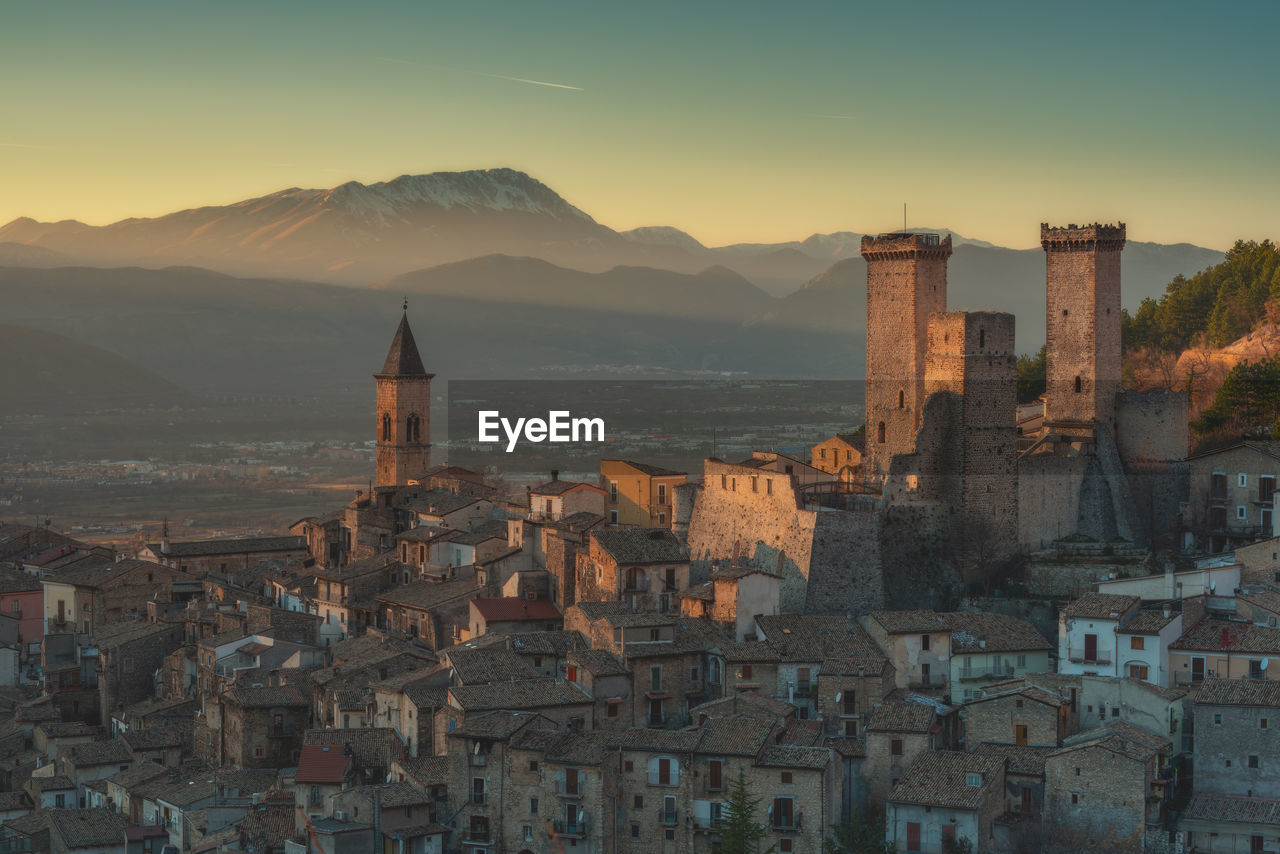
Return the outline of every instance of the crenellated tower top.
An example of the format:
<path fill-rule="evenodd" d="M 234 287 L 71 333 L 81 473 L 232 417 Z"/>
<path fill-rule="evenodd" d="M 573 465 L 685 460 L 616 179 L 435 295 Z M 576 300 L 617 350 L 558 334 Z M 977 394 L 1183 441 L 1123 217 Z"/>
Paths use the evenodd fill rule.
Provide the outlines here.
<path fill-rule="evenodd" d="M 1117 225 L 1094 223 L 1082 226 L 1073 224 L 1063 227 L 1052 227 L 1045 223 L 1041 223 L 1041 238 L 1042 248 L 1046 251 L 1070 252 L 1075 251 L 1089 252 L 1094 251 L 1119 251 L 1123 249 L 1126 241 L 1126 225 L 1122 222 Z"/>

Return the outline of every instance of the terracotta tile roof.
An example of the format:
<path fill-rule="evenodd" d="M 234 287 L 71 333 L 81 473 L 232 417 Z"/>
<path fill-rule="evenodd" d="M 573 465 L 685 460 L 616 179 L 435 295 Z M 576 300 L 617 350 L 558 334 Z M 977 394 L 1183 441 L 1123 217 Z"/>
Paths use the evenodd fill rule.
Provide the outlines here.
<path fill-rule="evenodd" d="M 817 770 L 824 769 L 832 762 L 831 751 L 823 747 L 812 747 L 788 745 L 768 745 L 761 752 L 756 762 L 758 766 L 813 769 Z"/>
<path fill-rule="evenodd" d="M 1226 650 L 1238 653 L 1253 653 L 1263 656 L 1280 654 L 1280 629 L 1232 621 L 1205 619 L 1183 633 L 1181 637 L 1168 646 L 1172 650 L 1213 651 Z"/>
<path fill-rule="evenodd" d="M 1241 593 L 1236 596 L 1237 601 L 1243 601 L 1276 614 L 1280 614 L 1280 593 L 1271 589 L 1247 593 Z"/>
<path fill-rule="evenodd" d="M 780 656 L 771 644 L 761 641 L 749 641 L 745 642 L 728 642 L 720 645 L 720 649 L 727 662 L 775 662 L 780 661 Z"/>
<path fill-rule="evenodd" d="M 0 567 L 0 594 L 11 594 L 25 592 L 41 591 L 44 587 L 35 576 L 18 570 L 6 567 Z"/>
<path fill-rule="evenodd" d="M 183 737 L 180 730 L 170 727 L 148 727 L 128 730 L 119 736 L 131 751 L 143 751 L 156 750 L 173 747 L 180 747 L 183 743 Z"/>
<path fill-rule="evenodd" d="M 1118 620 L 1125 611 L 1140 603 L 1140 598 L 1136 596 L 1108 594 L 1096 592 L 1088 592 L 1062 608 L 1062 613 L 1069 618 L 1106 620 L 1111 619 Z"/>
<path fill-rule="evenodd" d="M 376 792 L 380 799 L 380 805 L 384 808 L 399 808 L 408 806 L 429 805 L 433 799 L 417 784 L 407 781 L 365 785 L 348 790 L 372 799 Z"/>
<path fill-rule="evenodd" d="M 517 735 L 511 743 L 513 748 L 540 752 L 548 761 L 574 765 L 600 765 L 608 754 L 616 749 L 620 741 L 619 733 L 600 731 L 590 731 L 579 733 L 563 733 L 556 730 L 543 730 L 528 728 Z"/>
<path fill-rule="evenodd" d="M 851 655 L 883 656 L 883 652 L 867 632 L 850 617 L 826 617 L 786 614 L 760 617 L 756 621 L 767 642 L 778 652 L 781 662 L 819 662 L 831 657 Z"/>
<path fill-rule="evenodd" d="M 576 683 L 547 679 L 531 679 L 522 681 L 485 685 L 456 686 L 449 689 L 450 700 L 457 707 L 467 712 L 495 710 L 527 710 L 555 706 L 592 703 L 591 697 Z"/>
<path fill-rule="evenodd" d="M 471 648 L 464 644 L 447 648 L 441 655 L 453 669 L 457 681 L 463 685 L 486 684 L 536 678 L 538 674 L 526 660 L 514 652 L 502 646 L 490 646 L 486 648 Z"/>
<path fill-rule="evenodd" d="M 712 717 L 698 727 L 699 739 L 694 750 L 700 754 L 721 755 L 756 756 L 767 743 L 777 727 L 776 720 L 749 714 L 734 714 Z"/>
<path fill-rule="evenodd" d="M 450 737 L 482 739 L 487 740 L 502 740 L 507 739 L 527 726 L 536 722 L 544 722 L 551 725 L 549 720 L 534 712 L 493 711 L 469 717 L 463 724 L 448 732 Z"/>
<path fill-rule="evenodd" d="M 343 746 L 333 745 L 307 744 L 302 747 L 298 761 L 296 780 L 300 783 L 326 783 L 337 784 L 342 782 L 353 767 L 353 758 L 345 755 Z"/>
<path fill-rule="evenodd" d="M 686 475 L 687 473 L 650 464 L 631 460 L 613 459 L 602 459 L 600 463 L 618 463 L 629 466 L 643 474 L 650 476 L 669 476 Z"/>
<path fill-rule="evenodd" d="M 619 734 L 620 745 L 625 750 L 668 752 L 693 752 L 701 735 L 696 731 L 681 731 L 638 728 L 633 728 Z"/>
<path fill-rule="evenodd" d="M 250 807 L 238 824 L 240 839 L 255 850 L 259 850 L 258 845 L 267 850 L 283 847 L 285 841 L 293 839 L 295 832 L 295 816 L 296 808 L 291 798 L 286 804 L 269 800 Z"/>
<path fill-rule="evenodd" d="M 211 539 L 200 541 L 170 542 L 167 549 L 160 542 L 147 545 L 155 554 L 176 557 L 188 557 L 230 554 L 241 554 L 263 552 L 304 550 L 306 546 L 306 538 L 299 536 L 278 536 L 272 537 Z"/>
<path fill-rule="evenodd" d="M 530 488 L 530 494 L 542 496 L 558 496 L 577 489 L 585 489 L 599 492 L 603 494 L 604 490 L 597 486 L 589 483 L 569 481 L 555 479 Z"/>
<path fill-rule="evenodd" d="M 1001 792 L 993 792 L 996 781 L 1003 776 L 1004 758 L 984 755 L 975 752 L 939 751 L 926 751 L 911 765 L 889 797 L 890 802 L 906 803 L 962 810 L 976 810 L 988 796 L 1002 796 Z M 981 774 L 981 785 L 970 785 L 970 774 Z"/>
<path fill-rule="evenodd" d="M 933 729 L 936 714 L 934 706 L 899 699 L 891 697 L 873 708 L 867 730 L 874 731 L 927 733 Z"/>
<path fill-rule="evenodd" d="M 1130 620 L 1121 625 L 1117 632 L 1121 634 L 1139 634 L 1156 635 L 1166 626 L 1178 619 L 1180 612 L 1169 611 L 1167 616 L 1163 610 L 1149 609 L 1141 609 Z"/>
<path fill-rule="evenodd" d="M 1195 704 L 1200 705 L 1222 705 L 1264 707 L 1280 707 L 1280 681 L 1267 679 L 1231 679 L 1210 677 L 1204 680 L 1195 697 Z"/>
<path fill-rule="evenodd" d="M 881 655 L 845 655 L 829 657 L 823 660 L 818 679 L 824 677 L 863 676 L 876 676 L 882 674 L 886 668 L 890 666 L 887 656 Z"/>
<path fill-rule="evenodd" d="M 1006 760 L 1006 773 L 1043 778 L 1045 771 L 1045 760 L 1056 748 L 1045 746 L 1024 746 L 985 742 L 978 745 L 975 752 L 981 755 L 993 756 Z"/>
<path fill-rule="evenodd" d="M 1203 793 L 1193 796 L 1182 817 L 1184 819 L 1218 822 L 1273 825 L 1280 826 L 1280 800 L 1275 799 Z"/>
<path fill-rule="evenodd" d="M 378 602 L 398 605 L 421 610 L 428 610 L 471 595 L 480 588 L 473 572 L 459 571 L 458 576 L 453 579 L 444 581 L 422 580 L 381 593 L 374 597 Z"/>
<path fill-rule="evenodd" d="M 507 641 L 513 651 L 521 655 L 533 655 L 554 656 L 563 654 L 571 649 L 588 649 L 589 645 L 583 635 L 577 631 L 551 631 L 547 632 L 515 632 L 507 634 Z"/>
<path fill-rule="evenodd" d="M 617 564 L 686 563 L 689 557 L 682 543 L 671 531 L 660 529 L 604 529 L 592 531 L 590 536 Z"/>
<path fill-rule="evenodd" d="M 237 686 L 226 692 L 226 696 L 242 708 L 294 707 L 311 705 L 296 686 L 290 685 L 277 686 L 251 687 Z"/>
<path fill-rule="evenodd" d="M 66 775 L 45 776 L 31 776 L 27 784 L 31 790 L 39 793 L 75 789 L 75 783 Z"/>
<path fill-rule="evenodd" d="M 908 633 L 918 633 L 947 631 L 949 628 L 946 616 L 933 611 L 920 609 L 921 610 L 871 611 L 868 618 L 877 623 L 889 634 Z"/>
<path fill-rule="evenodd" d="M 750 692 L 735 692 L 727 696 L 705 702 L 690 709 L 690 716 L 696 720 L 702 714 L 750 714 L 766 717 L 771 720 L 781 721 L 796 713 L 796 705 L 752 691 Z"/>
<path fill-rule="evenodd" d="M 605 519 L 604 516 L 584 511 L 580 511 L 555 520 L 546 521 L 542 523 L 547 527 L 579 535 L 603 523 Z"/>
<path fill-rule="evenodd" d="M 1047 651 L 1056 649 L 1030 622 L 1009 615 L 990 613 L 967 612 L 944 614 L 945 619 L 951 630 L 951 653 Z"/>
<path fill-rule="evenodd" d="M 132 755 L 126 744 L 122 741 L 113 739 L 109 741 L 91 742 L 71 745 L 60 749 L 60 752 L 65 751 L 65 756 L 80 767 L 92 765 L 117 764 L 128 763 L 132 761 Z"/>
<path fill-rule="evenodd" d="M 471 600 L 471 604 L 486 622 L 531 621 L 558 621 L 562 619 L 562 613 L 550 600 L 541 598 L 530 600 L 519 597 L 478 597 Z"/>
<path fill-rule="evenodd" d="M 1056 708 L 1065 704 L 1068 700 L 1054 692 L 1047 691 L 1036 685 L 1023 683 L 1015 684 L 1007 689 L 997 690 L 990 686 L 983 690 L 979 695 L 965 703 L 965 705 L 975 705 L 1015 695 Z"/>
<path fill-rule="evenodd" d="M 444 516 L 458 511 L 484 500 L 477 497 L 461 495 L 447 490 L 439 489 L 433 489 L 417 495 L 402 502 L 400 506 L 404 508 L 425 516 Z"/>
<path fill-rule="evenodd" d="M 115 811 L 104 808 L 76 810 L 58 810 L 51 814 L 51 832 L 56 833 L 64 841 L 67 848 L 87 848 L 93 846 L 108 846 L 123 845 L 125 841 L 125 822 Z"/>
<path fill-rule="evenodd" d="M 587 621 L 592 622 L 614 615 L 631 613 L 631 607 L 627 602 L 608 600 L 610 601 L 586 602 L 578 602 L 572 607 L 578 609 Z"/>
<path fill-rule="evenodd" d="M 585 650 L 573 650 L 568 655 L 568 662 L 587 671 L 597 678 L 630 674 L 624 659 L 606 650 L 600 649 L 587 649 Z"/>
<path fill-rule="evenodd" d="M 1179 688 L 1167 688 L 1142 680 L 1130 677 L 1120 677 L 1127 683 L 1141 689 L 1160 697 L 1166 700 L 1173 701 L 1184 698 L 1189 695 L 1185 689 Z"/>
<path fill-rule="evenodd" d="M 304 734 L 303 745 L 322 745 L 337 746 L 340 750 L 350 745 L 357 768 L 387 770 L 393 760 L 404 756 L 404 749 L 394 729 L 387 727 L 366 727 L 358 729 L 311 729 Z"/>
<path fill-rule="evenodd" d="M 854 737 L 833 737 L 828 739 L 823 743 L 842 756 L 852 758 L 862 758 L 866 756 L 866 745 L 865 740 Z"/>

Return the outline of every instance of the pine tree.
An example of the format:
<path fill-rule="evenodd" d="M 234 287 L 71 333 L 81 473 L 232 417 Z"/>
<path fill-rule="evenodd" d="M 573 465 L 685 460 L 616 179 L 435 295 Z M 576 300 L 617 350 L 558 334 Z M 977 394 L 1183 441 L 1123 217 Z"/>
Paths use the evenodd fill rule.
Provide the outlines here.
<path fill-rule="evenodd" d="M 720 850 L 721 854 L 768 854 L 774 848 L 760 849 L 760 841 L 766 837 L 768 831 L 764 824 L 756 820 L 760 798 L 754 797 L 747 783 L 744 770 L 740 768 L 737 779 L 733 782 L 722 816 Z"/>
<path fill-rule="evenodd" d="M 830 834 L 824 842 L 824 848 L 827 854 L 896 854 L 896 846 L 892 843 L 886 842 L 884 821 L 874 819 L 865 819 L 856 811 L 845 824 L 832 826 Z"/>

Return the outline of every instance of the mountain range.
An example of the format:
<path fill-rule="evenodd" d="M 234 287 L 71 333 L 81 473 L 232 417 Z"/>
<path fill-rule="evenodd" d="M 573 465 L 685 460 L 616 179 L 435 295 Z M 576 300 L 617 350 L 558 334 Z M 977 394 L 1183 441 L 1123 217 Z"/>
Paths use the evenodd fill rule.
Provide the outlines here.
<path fill-rule="evenodd" d="M 385 348 L 404 296 L 429 369 L 448 377 L 579 376 L 701 371 L 811 377 L 859 377 L 863 373 L 866 266 L 858 254 L 862 234 L 842 231 L 793 242 L 706 247 L 682 231 L 664 225 L 621 232 L 610 230 L 525 173 L 499 170 L 407 176 L 368 186 L 352 182 L 327 190 L 290 189 L 242 202 L 95 227 L 72 221 L 45 223 L 20 218 L 0 228 L 0 307 L 8 323 L 62 335 L 132 360 L 186 389 L 232 393 L 362 393 Z M 949 266 L 949 305 L 955 308 L 995 308 L 1016 313 L 1019 352 L 1035 352 L 1044 340 L 1044 259 L 1041 250 L 1016 250 L 953 235 L 956 248 Z M 1131 242 L 1122 256 L 1126 306 L 1160 293 L 1171 277 L 1218 263 L 1223 254 L 1202 247 Z"/>

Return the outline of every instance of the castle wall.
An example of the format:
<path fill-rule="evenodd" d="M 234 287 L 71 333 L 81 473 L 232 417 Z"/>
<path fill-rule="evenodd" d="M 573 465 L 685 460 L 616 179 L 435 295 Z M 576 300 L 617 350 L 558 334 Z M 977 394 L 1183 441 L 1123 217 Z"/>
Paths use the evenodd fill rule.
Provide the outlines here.
<path fill-rule="evenodd" d="M 1018 460 L 1018 520 L 1019 539 L 1024 549 L 1034 551 L 1048 547 L 1052 542 L 1075 534 L 1079 516 L 1080 492 L 1090 460 L 1087 456 L 1046 453 L 1025 455 Z"/>
<path fill-rule="evenodd" d="M 1186 393 L 1165 389 L 1154 388 L 1140 391 L 1126 389 L 1116 397 L 1116 438 L 1121 457 L 1127 465 L 1132 461 L 1185 461 L 1189 446 L 1189 401 Z"/>

